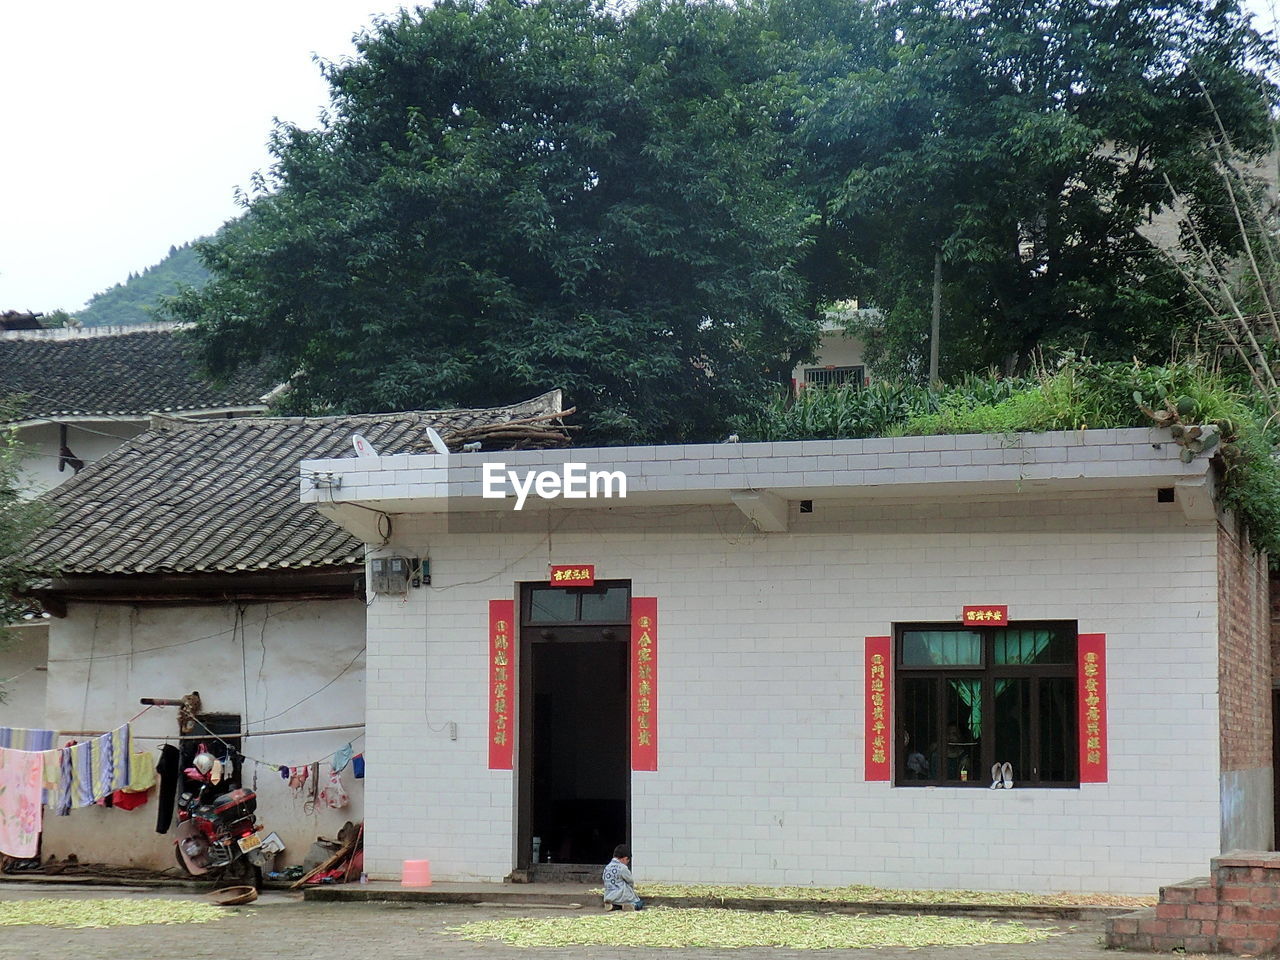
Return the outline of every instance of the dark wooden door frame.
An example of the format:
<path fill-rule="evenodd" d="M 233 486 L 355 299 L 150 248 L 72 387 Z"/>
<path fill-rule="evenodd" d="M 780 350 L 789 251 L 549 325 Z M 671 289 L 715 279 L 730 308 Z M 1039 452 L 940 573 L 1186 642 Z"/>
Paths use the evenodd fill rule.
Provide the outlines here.
<path fill-rule="evenodd" d="M 533 757 L 533 690 L 532 648 L 535 643 L 564 642 L 588 642 L 602 639 L 617 640 L 631 646 L 630 624 L 576 623 L 529 624 L 525 622 L 529 589 L 546 585 L 536 582 L 519 584 L 516 609 L 519 632 L 517 669 L 518 673 L 517 736 L 515 766 L 516 786 L 516 835 L 515 872 L 528 878 L 531 872 L 532 840 Z M 626 797 L 626 831 L 630 842 L 632 807 L 632 792 L 629 785 Z M 630 772 L 631 759 L 628 746 L 627 767 Z M 613 631 L 614 636 L 601 635 Z"/>
<path fill-rule="evenodd" d="M 1272 724 L 1273 740 L 1272 744 L 1273 762 L 1273 835 L 1272 850 L 1280 849 L 1280 689 L 1272 689 Z"/>

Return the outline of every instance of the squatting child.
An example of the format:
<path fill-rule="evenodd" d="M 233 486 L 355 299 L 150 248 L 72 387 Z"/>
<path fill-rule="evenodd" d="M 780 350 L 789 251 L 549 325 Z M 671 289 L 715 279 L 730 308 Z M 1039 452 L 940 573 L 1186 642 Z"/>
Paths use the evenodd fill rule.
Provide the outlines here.
<path fill-rule="evenodd" d="M 627 844 L 618 844 L 613 853 L 613 858 L 605 867 L 603 873 L 604 899 L 605 905 L 611 910 L 631 908 L 637 910 L 643 909 L 644 903 L 637 895 L 634 888 L 634 880 L 630 869 L 631 853 Z"/>

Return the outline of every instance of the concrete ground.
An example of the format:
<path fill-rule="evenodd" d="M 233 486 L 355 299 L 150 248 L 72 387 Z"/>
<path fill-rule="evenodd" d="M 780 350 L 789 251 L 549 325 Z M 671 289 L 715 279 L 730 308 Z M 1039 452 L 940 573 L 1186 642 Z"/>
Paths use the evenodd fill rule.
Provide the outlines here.
<path fill-rule="evenodd" d="M 124 927 L 105 929 L 55 929 L 21 926 L 0 928 L 0 955 L 31 960 L 224 960 L 230 958 L 309 960 L 500 960 L 613 960 L 614 950 L 587 947 L 518 949 L 504 944 L 464 942 L 440 933 L 444 928 L 473 920 L 518 916 L 563 916 L 568 909 L 527 904 L 444 905 L 405 903 L 303 903 L 301 894 L 267 891 L 250 907 L 235 909 L 226 919 L 206 925 Z M 914 950 L 885 948 L 851 951 L 796 951 L 771 948 L 734 949 L 635 949 L 646 960 L 907 960 L 1073 960 L 1114 957 L 1100 946 L 1100 921 L 1046 923 L 1061 934 L 1038 944 L 927 948 Z M 0 883 L 0 900 L 51 898 L 165 898 L 202 900 L 204 896 L 189 891 Z"/>

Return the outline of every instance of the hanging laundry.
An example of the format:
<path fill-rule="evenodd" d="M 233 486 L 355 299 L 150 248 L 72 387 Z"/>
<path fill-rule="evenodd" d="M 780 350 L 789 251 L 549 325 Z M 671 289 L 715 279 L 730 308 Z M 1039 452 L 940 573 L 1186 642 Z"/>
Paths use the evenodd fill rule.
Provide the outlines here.
<path fill-rule="evenodd" d="M 73 769 L 71 743 L 57 751 L 59 758 L 59 768 L 57 786 L 50 801 L 56 815 L 61 816 L 69 816 L 73 801 Z"/>
<path fill-rule="evenodd" d="M 131 747 L 131 733 L 129 725 L 126 724 L 99 738 L 103 743 L 102 748 L 103 762 L 102 777 L 99 783 L 99 791 L 101 795 L 106 796 L 127 786 L 129 781 L 129 759 Z"/>
<path fill-rule="evenodd" d="M 53 748 L 56 736 L 56 731 L 44 729 L 8 727 L 0 726 L 0 748 L 7 748 L 26 751 L 43 751 Z"/>
<path fill-rule="evenodd" d="M 56 793 L 61 777 L 61 763 L 63 750 L 58 748 L 41 751 L 42 767 L 42 787 L 47 791 Z"/>
<path fill-rule="evenodd" d="M 150 788 L 143 791 L 131 791 L 119 790 L 112 794 L 111 799 L 112 804 L 115 808 L 128 811 L 148 803 Z"/>
<path fill-rule="evenodd" d="M 363 779 L 365 775 L 365 759 L 363 753 L 352 757 L 352 765 L 355 779 Z"/>
<path fill-rule="evenodd" d="M 94 787 L 94 772 L 92 746 L 92 741 L 83 741 L 70 746 L 69 750 L 72 773 L 71 794 L 73 806 L 81 807 L 91 805 L 95 802 Z"/>
<path fill-rule="evenodd" d="M 309 776 L 309 767 L 305 766 L 289 767 L 289 786 L 296 794 L 302 791 L 306 784 Z"/>
<path fill-rule="evenodd" d="M 150 751 L 140 748 L 134 748 L 130 754 L 128 780 L 128 785 L 123 788 L 126 792 L 143 792 L 156 785 L 156 763 L 154 755 Z"/>
<path fill-rule="evenodd" d="M 167 743 L 161 749 L 157 769 L 160 785 L 158 797 L 156 832 L 162 834 L 168 833 L 173 816 L 180 773 L 180 755 L 177 747 Z"/>
<path fill-rule="evenodd" d="M 352 759 L 353 753 L 353 745 L 349 743 L 337 751 L 334 755 L 332 762 L 333 770 L 340 773 L 345 769 Z"/>
<path fill-rule="evenodd" d="M 36 856 L 42 824 L 42 785 L 43 759 L 40 752 L 0 748 L 0 852 L 10 857 L 28 859 Z"/>
<path fill-rule="evenodd" d="M 342 783 L 340 774 L 337 769 L 332 769 L 327 783 L 320 793 L 319 799 L 329 807 L 333 809 L 340 809 L 346 807 L 349 802 L 349 796 Z"/>

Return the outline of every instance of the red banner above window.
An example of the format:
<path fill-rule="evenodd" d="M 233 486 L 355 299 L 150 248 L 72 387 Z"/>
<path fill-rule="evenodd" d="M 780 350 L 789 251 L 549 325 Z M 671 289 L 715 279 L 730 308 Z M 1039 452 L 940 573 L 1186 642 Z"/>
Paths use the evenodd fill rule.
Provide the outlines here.
<path fill-rule="evenodd" d="M 1081 634 L 1078 638 L 1078 678 L 1079 782 L 1084 783 L 1106 782 L 1108 777 L 1106 668 L 1106 638 L 1104 634 Z"/>
<path fill-rule="evenodd" d="M 962 621 L 967 625 L 977 625 L 1008 626 L 1008 605 L 969 605 L 962 608 Z"/>
<path fill-rule="evenodd" d="M 514 727 L 512 722 L 515 685 L 513 647 L 514 630 L 513 621 L 513 600 L 490 600 L 489 608 L 489 769 L 513 770 Z"/>
<path fill-rule="evenodd" d="M 550 566 L 549 582 L 554 585 L 565 586 L 593 586 L 595 582 L 595 564 L 577 564 L 575 565 L 554 565 Z"/>
<path fill-rule="evenodd" d="M 636 771 L 657 771 L 658 644 L 657 603 L 656 598 L 633 597 L 631 601 L 631 768 Z"/>
<path fill-rule="evenodd" d="M 892 642 L 890 637 L 867 637 L 865 645 L 865 781 L 891 781 L 891 685 Z"/>

